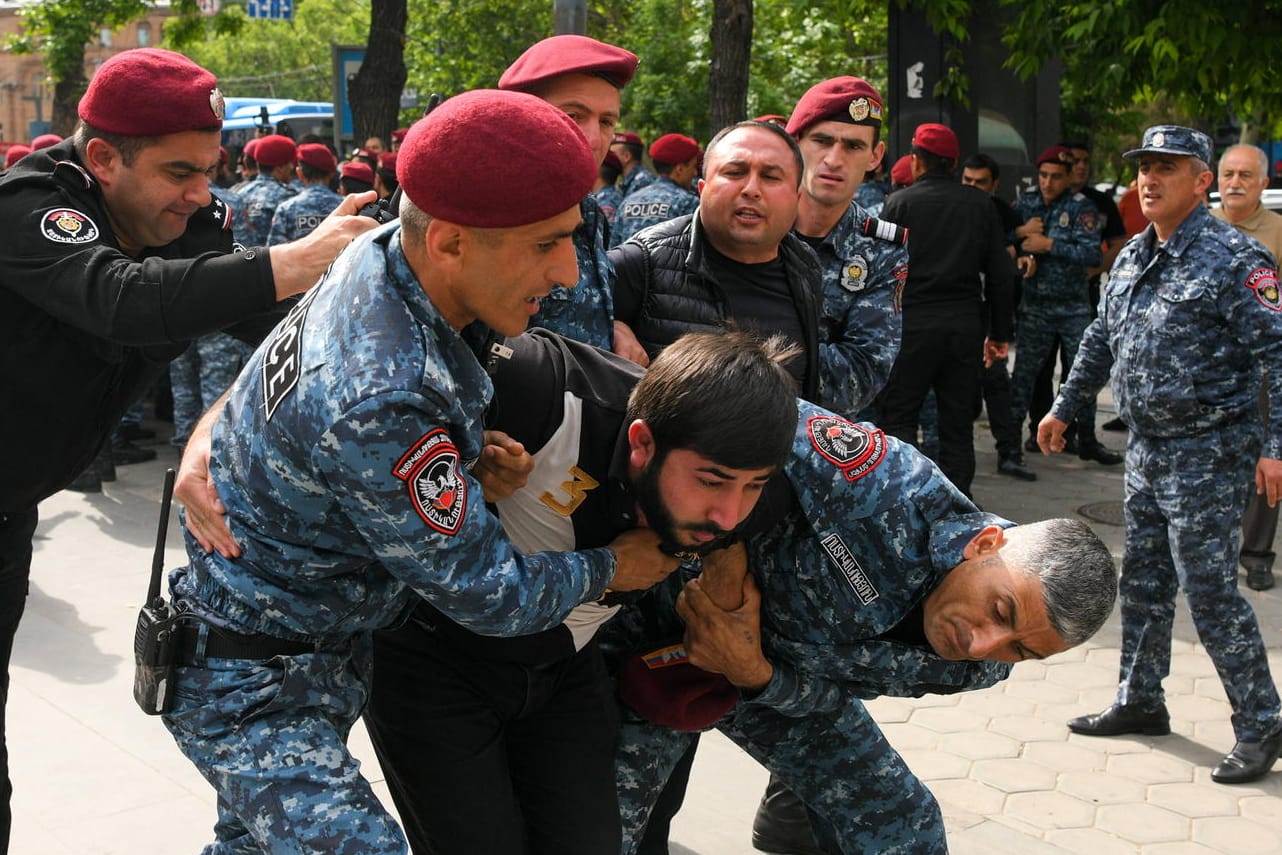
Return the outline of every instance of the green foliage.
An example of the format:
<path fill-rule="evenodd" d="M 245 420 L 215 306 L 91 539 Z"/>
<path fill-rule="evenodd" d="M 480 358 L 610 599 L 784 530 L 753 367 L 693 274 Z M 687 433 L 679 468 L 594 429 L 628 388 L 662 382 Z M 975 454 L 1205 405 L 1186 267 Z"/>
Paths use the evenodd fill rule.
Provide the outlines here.
<path fill-rule="evenodd" d="M 85 45 L 103 28 L 116 29 L 142 16 L 150 5 L 144 0 L 47 0 L 23 8 L 20 12 L 22 23 L 22 32 L 8 38 L 4 47 L 16 53 L 43 53 L 45 60 L 45 67 L 51 79 L 56 82 L 75 79 L 83 74 Z"/>
<path fill-rule="evenodd" d="M 333 100 L 331 44 L 362 45 L 367 42 L 370 17 L 370 0 L 296 0 L 293 21 L 249 20 L 242 5 L 227 5 L 216 18 L 187 24 L 190 30 L 166 25 L 165 45 L 183 52 L 215 74 L 225 95 L 232 97 L 275 97 L 324 101 Z"/>

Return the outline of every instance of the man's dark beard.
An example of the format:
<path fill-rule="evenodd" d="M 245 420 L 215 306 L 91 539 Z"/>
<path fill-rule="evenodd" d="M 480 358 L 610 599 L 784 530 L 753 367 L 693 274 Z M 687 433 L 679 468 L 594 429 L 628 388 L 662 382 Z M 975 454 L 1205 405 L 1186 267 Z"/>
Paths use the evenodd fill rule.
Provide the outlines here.
<path fill-rule="evenodd" d="M 678 525 L 662 501 L 657 476 L 665 456 L 657 456 L 632 479 L 633 493 L 650 529 L 656 532 L 660 539 L 660 549 L 667 554 L 693 553 L 703 555 L 727 545 L 733 538 L 733 532 L 724 530 L 713 523 Z M 718 536 L 708 542 L 685 546 L 678 537 L 678 531 L 689 532 L 707 532 Z"/>

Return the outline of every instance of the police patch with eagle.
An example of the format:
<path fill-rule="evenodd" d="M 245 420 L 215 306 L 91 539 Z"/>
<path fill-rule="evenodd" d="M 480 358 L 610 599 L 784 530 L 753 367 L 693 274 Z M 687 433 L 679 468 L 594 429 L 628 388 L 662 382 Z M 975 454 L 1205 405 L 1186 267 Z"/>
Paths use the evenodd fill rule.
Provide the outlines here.
<path fill-rule="evenodd" d="M 439 532 L 452 536 L 458 532 L 466 511 L 467 495 L 466 481 L 460 471 L 460 456 L 448 433 L 443 429 L 437 428 L 424 435 L 398 462 L 393 470 L 393 475 L 406 483 L 413 507 L 423 521 Z"/>
<path fill-rule="evenodd" d="M 886 454 L 886 441 L 884 433 L 880 430 L 832 416 L 813 416 L 808 420 L 807 428 L 812 446 L 825 458 L 841 469 L 847 480 L 853 481 L 863 476 L 880 464 Z"/>

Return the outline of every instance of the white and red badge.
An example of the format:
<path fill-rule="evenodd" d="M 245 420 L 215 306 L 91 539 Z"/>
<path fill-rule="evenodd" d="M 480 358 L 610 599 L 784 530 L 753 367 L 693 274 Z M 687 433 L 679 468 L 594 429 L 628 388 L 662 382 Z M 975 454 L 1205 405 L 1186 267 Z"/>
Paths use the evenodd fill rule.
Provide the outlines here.
<path fill-rule="evenodd" d="M 99 229 L 90 217 L 76 209 L 62 208 L 52 210 L 45 214 L 41 222 L 41 231 L 48 240 L 67 244 L 79 244 L 88 243 L 98 239 L 100 234 Z"/>
<path fill-rule="evenodd" d="M 1282 311 L 1282 294 L 1280 294 L 1277 271 L 1271 268 L 1261 267 L 1251 272 L 1244 284 L 1254 292 L 1258 301 L 1267 308 L 1273 311 Z"/>
<path fill-rule="evenodd" d="M 854 481 L 878 466 L 886 457 L 886 440 L 882 430 L 866 428 L 862 425 L 831 416 L 812 416 L 808 422 L 808 430 L 812 444 L 821 455 L 842 470 L 847 480 Z"/>
<path fill-rule="evenodd" d="M 460 455 L 445 429 L 437 428 L 424 435 L 402 457 L 393 469 L 393 475 L 406 483 L 411 501 L 418 515 L 431 527 L 444 534 L 452 536 L 458 532 L 466 512 L 467 494 L 466 481 L 460 470 Z"/>

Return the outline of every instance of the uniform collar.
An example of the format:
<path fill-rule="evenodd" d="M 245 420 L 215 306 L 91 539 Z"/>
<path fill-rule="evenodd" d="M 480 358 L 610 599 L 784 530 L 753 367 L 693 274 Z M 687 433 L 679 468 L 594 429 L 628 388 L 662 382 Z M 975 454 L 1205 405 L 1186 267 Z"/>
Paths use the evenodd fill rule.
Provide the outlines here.
<path fill-rule="evenodd" d="M 1165 242 L 1162 246 L 1163 251 L 1175 258 L 1179 258 L 1212 218 L 1208 208 L 1204 205 L 1198 204 Z"/>

